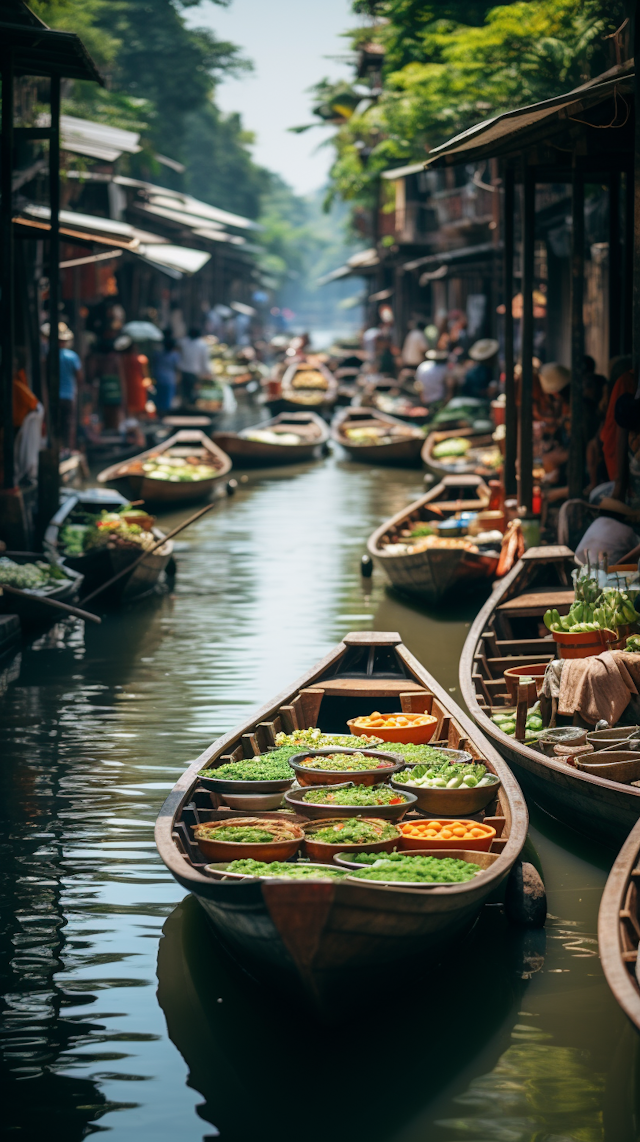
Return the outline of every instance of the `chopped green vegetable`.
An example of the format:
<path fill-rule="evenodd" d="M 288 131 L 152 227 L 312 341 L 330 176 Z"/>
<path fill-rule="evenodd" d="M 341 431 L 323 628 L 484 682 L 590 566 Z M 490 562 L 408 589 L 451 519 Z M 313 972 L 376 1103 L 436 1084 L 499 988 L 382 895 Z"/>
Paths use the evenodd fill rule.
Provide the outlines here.
<path fill-rule="evenodd" d="M 373 843 L 399 837 L 400 833 L 396 826 L 389 823 L 381 823 L 379 829 L 366 821 L 352 820 L 340 825 L 332 826 L 327 826 L 309 833 L 308 839 L 328 844 L 356 844 Z"/>
<path fill-rule="evenodd" d="M 482 869 L 477 865 L 453 858 L 419 857 L 400 854 L 390 854 L 390 858 L 377 859 L 368 867 L 356 871 L 351 874 L 361 880 L 378 881 L 392 880 L 419 883 L 461 883 L 472 879 Z"/>
<path fill-rule="evenodd" d="M 397 763 L 387 759 L 374 758 L 353 754 L 335 754 L 328 756 L 311 756 L 303 759 L 299 764 L 303 767 L 332 772 L 353 772 L 389 768 Z"/>
<path fill-rule="evenodd" d="M 316 804 L 327 804 L 347 806 L 364 806 L 394 804 L 403 803 L 406 799 L 403 794 L 383 784 L 378 784 L 370 787 L 353 785 L 345 789 L 338 788 L 330 789 L 320 788 L 306 792 L 301 799 L 305 802 Z"/>
<path fill-rule="evenodd" d="M 255 860 L 251 858 L 233 860 L 227 867 L 226 871 L 261 877 L 272 877 L 292 879 L 340 879 L 347 875 L 345 870 L 328 866 L 322 869 L 312 868 L 303 863 L 272 862 L 268 863 Z"/>
<path fill-rule="evenodd" d="M 279 747 L 298 746 L 297 753 L 304 749 L 317 749 L 334 747 L 351 748 L 375 748 L 383 743 L 382 739 L 374 737 L 358 736 L 347 734 L 334 734 L 324 733 L 315 727 L 304 730 L 297 730 L 288 735 L 281 732 L 276 735 L 276 745 Z"/>
<path fill-rule="evenodd" d="M 285 748 L 251 758 L 224 764 L 216 768 L 206 769 L 200 772 L 200 776 L 211 779 L 217 779 L 247 781 L 270 781 L 292 779 L 293 775 L 292 770 L 288 763 L 288 758 L 298 751 L 292 748 Z"/>
<path fill-rule="evenodd" d="M 3 555 L 0 559 L 0 585 L 4 584 L 24 590 L 54 588 L 60 580 L 64 580 L 68 578 L 58 566 L 41 560 L 31 563 L 19 564 Z"/>
<path fill-rule="evenodd" d="M 220 825 L 205 829 L 201 827 L 200 834 L 202 839 L 235 843 L 270 843 L 276 839 L 274 833 L 257 827 L 227 826 Z"/>
<path fill-rule="evenodd" d="M 452 760 L 451 754 L 434 746 L 406 743 L 386 742 L 385 747 L 389 752 L 396 753 L 401 756 L 410 764 L 421 762 L 429 764 L 450 764 Z"/>

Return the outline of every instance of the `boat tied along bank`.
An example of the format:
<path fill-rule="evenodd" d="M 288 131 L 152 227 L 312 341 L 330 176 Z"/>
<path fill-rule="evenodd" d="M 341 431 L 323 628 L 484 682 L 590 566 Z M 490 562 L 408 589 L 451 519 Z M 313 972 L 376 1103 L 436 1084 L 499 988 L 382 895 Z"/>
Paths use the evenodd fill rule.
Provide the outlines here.
<path fill-rule="evenodd" d="M 213 435 L 214 442 L 240 467 L 250 465 L 276 465 L 300 463 L 320 458 L 329 438 L 328 426 L 322 418 L 313 412 L 290 412 L 280 414 L 267 421 L 247 428 L 238 433 L 228 432 L 218 432 Z"/>
<path fill-rule="evenodd" d="M 603 733 L 610 740 L 602 741 L 593 732 L 595 723 L 582 722 L 578 716 L 558 716 L 557 699 L 539 695 L 547 665 L 567 653 L 567 644 L 571 655 L 598 654 L 608 644 L 601 641 L 607 632 L 598 630 L 569 635 L 546 628 L 550 610 L 566 616 L 576 600 L 571 575 L 576 567 L 572 551 L 565 546 L 530 548 L 495 590 L 472 624 L 460 661 L 460 684 L 464 700 L 476 724 L 494 743 L 513 768 L 528 798 L 562 822 L 609 845 L 619 845 L 640 818 L 640 753 L 625 751 L 625 741 L 635 733 L 635 727 L 622 724 Z M 618 754 L 591 751 L 617 745 Z M 592 642 L 592 647 L 577 645 Z"/>
<path fill-rule="evenodd" d="M 336 414 L 331 431 L 332 437 L 349 455 L 351 459 L 368 463 L 407 466 L 417 466 L 425 435 L 421 429 L 371 408 L 350 407 Z"/>
<path fill-rule="evenodd" d="M 470 428 L 460 429 L 434 430 L 430 431 L 423 445 L 421 453 L 422 462 L 431 474 L 440 480 L 447 475 L 460 475 L 475 474 L 487 479 L 497 477 L 502 466 L 502 457 L 499 446 L 494 443 L 492 432 L 480 431 Z"/>
<path fill-rule="evenodd" d="M 471 927 L 481 908 L 507 878 L 522 849 L 527 833 L 527 812 L 519 787 L 502 759 L 393 633 L 360 632 L 351 634 L 301 678 L 242 725 L 216 741 L 182 776 L 165 802 L 156 823 L 156 841 L 162 859 L 179 883 L 197 897 L 225 948 L 256 976 L 304 993 L 317 1003 L 332 999 L 355 979 L 384 977 L 391 965 L 416 956 L 435 957 Z M 416 719 L 431 727 L 434 752 L 460 750 L 478 770 L 496 776 L 496 787 L 475 820 L 496 829 L 489 851 L 478 855 L 472 879 L 456 883 L 389 886 L 390 874 L 385 870 L 386 884 L 333 877 L 329 880 L 260 878 L 224 879 L 224 870 L 208 871 L 208 861 L 194 837 L 195 829 L 218 833 L 217 822 L 232 824 L 245 813 L 223 808 L 224 792 L 215 793 L 218 769 L 223 790 L 229 773 L 241 777 L 258 762 L 264 779 L 280 777 L 290 788 L 296 772 L 269 755 L 285 741 L 291 755 L 331 736 L 332 753 L 341 748 L 353 757 L 376 731 L 373 727 L 364 739 L 348 732 L 348 719 L 377 712 L 376 724 L 400 708 L 407 724 Z M 331 767 L 342 764 L 334 757 L 318 770 L 314 750 L 308 760 L 328 784 L 358 781 L 359 760 L 331 776 Z M 393 760 L 379 760 L 372 781 L 380 783 L 399 771 Z M 254 812 L 248 830 L 283 819 L 278 812 Z M 306 838 L 311 819 L 298 812 L 285 818 L 305 831 L 304 847 L 323 838 Z M 399 756 L 421 747 L 385 744 L 383 750 Z M 402 847 L 396 825 L 381 820 L 395 846 Z M 464 858 L 465 851 L 454 835 L 450 857 Z M 375 817 L 375 810 L 363 805 L 362 817 Z M 340 837 L 345 825 L 336 806 Z"/>
<path fill-rule="evenodd" d="M 132 500 L 142 499 L 146 503 L 175 505 L 180 503 L 205 499 L 227 476 L 232 466 L 231 459 L 201 430 L 181 430 L 162 443 L 123 463 L 115 464 L 99 473 L 97 478 L 99 485 L 114 488 Z"/>
<path fill-rule="evenodd" d="M 394 588 L 429 603 L 435 603 L 452 591 L 464 587 L 473 588 L 492 578 L 496 571 L 500 555 L 501 537 L 491 536 L 483 543 L 481 532 L 478 538 L 461 535 L 463 521 L 477 518 L 477 514 L 487 509 L 490 501 L 490 490 L 481 478 L 473 476 L 448 476 L 426 494 L 383 523 L 369 538 L 367 548 L 374 563 Z M 457 528 L 456 519 L 461 519 Z"/>

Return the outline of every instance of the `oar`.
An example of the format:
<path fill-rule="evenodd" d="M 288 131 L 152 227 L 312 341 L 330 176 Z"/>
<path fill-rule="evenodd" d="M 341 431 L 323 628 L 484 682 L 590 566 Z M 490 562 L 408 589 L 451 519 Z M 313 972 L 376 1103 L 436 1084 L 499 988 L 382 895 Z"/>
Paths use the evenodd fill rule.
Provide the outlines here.
<path fill-rule="evenodd" d="M 168 541 L 209 511 L 214 505 L 213 501 L 201 509 L 186 521 L 155 543 L 152 547 L 147 549 L 130 565 L 122 569 L 110 579 L 104 583 L 83 599 L 86 604 L 113 584 L 126 574 L 130 574 L 144 559 L 151 555 Z"/>
<path fill-rule="evenodd" d="M 0 584 L 0 593 L 5 592 L 43 604 L 80 618 L 100 624 L 102 620 L 97 616 L 82 609 L 43 596 L 35 595 L 27 591 L 4 584 Z"/>

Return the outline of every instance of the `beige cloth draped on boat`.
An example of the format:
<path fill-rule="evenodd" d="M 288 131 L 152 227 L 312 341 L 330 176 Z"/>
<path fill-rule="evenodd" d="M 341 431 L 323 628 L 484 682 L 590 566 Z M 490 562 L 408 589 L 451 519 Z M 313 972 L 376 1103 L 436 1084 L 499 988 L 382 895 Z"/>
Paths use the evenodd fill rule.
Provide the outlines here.
<path fill-rule="evenodd" d="M 590 658 L 564 660 L 559 693 L 558 713 L 565 716 L 579 715 L 584 722 L 594 726 L 599 719 L 604 719 L 612 725 L 616 724 L 626 709 L 632 697 L 640 695 L 640 655 L 614 650 Z"/>

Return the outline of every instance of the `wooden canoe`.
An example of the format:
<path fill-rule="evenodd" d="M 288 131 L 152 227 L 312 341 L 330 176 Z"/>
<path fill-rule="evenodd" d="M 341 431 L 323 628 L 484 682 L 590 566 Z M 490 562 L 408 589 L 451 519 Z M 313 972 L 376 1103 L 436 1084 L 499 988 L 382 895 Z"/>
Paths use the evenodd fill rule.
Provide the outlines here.
<path fill-rule="evenodd" d="M 26 631 L 44 630 L 65 617 L 64 612 L 38 601 L 42 598 L 72 605 L 76 603 L 83 586 L 83 576 L 77 570 L 67 567 L 61 559 L 49 553 L 41 554 L 26 552 L 3 551 L 2 555 L 21 565 L 39 561 L 55 563 L 64 573 L 67 578 L 58 581 L 56 586 L 41 588 L 25 588 L 25 593 L 21 596 L 0 591 L 0 615 L 12 614 L 18 616 L 22 629 Z"/>
<path fill-rule="evenodd" d="M 331 430 L 332 438 L 348 453 L 350 458 L 362 462 L 387 465 L 411 466 L 417 465 L 424 440 L 424 434 L 420 429 L 372 408 L 358 407 L 349 407 L 335 417 Z M 378 427 L 393 438 L 389 443 L 368 445 L 353 443 L 345 433 L 346 428 L 367 428 Z"/>
<path fill-rule="evenodd" d="M 498 754 L 393 633 L 360 632 L 351 634 L 287 690 L 261 708 L 242 725 L 217 740 L 185 772 L 168 797 L 156 822 L 156 842 L 162 859 L 179 883 L 198 898 L 226 949 L 254 975 L 294 989 L 319 1002 L 356 978 L 385 979 L 395 963 L 417 956 L 437 956 L 471 927 L 482 907 L 508 875 L 524 844 L 528 822 L 525 804 L 515 779 Z M 441 743 L 464 748 L 487 763 L 501 778 L 500 792 L 485 812 L 500 834 L 493 843 L 498 859 L 472 882 L 427 890 L 340 883 L 217 881 L 205 872 L 206 860 L 192 840 L 191 826 L 216 817 L 211 794 L 199 785 L 199 770 L 268 749 L 278 732 L 317 726 L 324 731 L 345 732 L 347 718 L 376 708 L 388 713 L 399 707 L 431 710 L 438 718 L 435 737 Z"/>
<path fill-rule="evenodd" d="M 328 413 L 336 403 L 338 393 L 338 382 L 334 374 L 322 363 L 293 362 L 286 370 L 282 378 L 280 397 L 267 398 L 266 402 L 273 413 L 287 412 L 314 411 L 318 413 Z M 325 388 L 295 388 L 294 383 L 298 373 L 317 373 L 323 378 Z"/>
<path fill-rule="evenodd" d="M 554 660 L 555 643 L 542 624 L 542 616 L 549 607 L 557 607 L 560 613 L 566 614 L 574 596 L 570 573 L 575 565 L 572 551 L 566 547 L 531 548 L 504 579 L 478 614 L 469 632 L 460 661 L 460 684 L 464 701 L 478 727 L 491 739 L 515 771 L 528 798 L 559 820 L 610 845 L 618 846 L 640 817 L 640 789 L 582 771 L 556 757 L 550 757 L 502 732 L 491 719 L 491 713 L 510 703 L 503 673 L 505 669 Z"/>
<path fill-rule="evenodd" d="M 252 426 L 237 433 L 218 432 L 213 435 L 214 442 L 231 457 L 232 461 L 241 467 L 253 464 L 260 465 L 278 465 L 304 462 L 319 458 L 329 438 L 329 432 L 326 422 L 314 412 L 294 412 L 280 414 L 263 423 Z M 258 431 L 269 430 L 277 434 L 294 433 L 300 437 L 300 444 L 280 444 L 250 439 L 247 434 Z"/>
<path fill-rule="evenodd" d="M 453 457 L 439 459 L 432 454 L 435 446 L 447 440 L 461 438 L 469 441 L 472 450 L 483 449 L 492 450 L 496 447 L 490 433 L 479 433 L 470 428 L 435 430 L 429 433 L 422 448 L 422 461 L 429 471 L 440 480 L 444 475 L 459 474 L 477 474 L 486 479 L 496 477 L 500 468 L 495 469 L 482 464 L 477 458 Z"/>
<path fill-rule="evenodd" d="M 146 503 L 174 505 L 207 498 L 218 484 L 227 477 L 232 465 L 231 459 L 207 436 L 200 430 L 180 430 L 176 434 L 160 444 L 143 452 L 124 463 L 115 464 L 101 472 L 97 478 L 99 485 L 115 488 L 131 500 L 143 499 Z M 195 481 L 173 481 L 148 478 L 143 470 L 143 461 L 167 454 L 177 457 L 198 459 L 216 469 L 216 475 Z"/>
<path fill-rule="evenodd" d="M 608 877 L 601 901 L 598 922 L 598 940 L 601 963 L 609 986 L 618 1003 L 636 1028 L 640 1031 L 640 986 L 638 978 L 640 967 L 639 947 L 640 939 L 640 895 L 638 889 L 640 881 L 640 820 L 633 828 L 616 859 Z"/>
<path fill-rule="evenodd" d="M 367 547 L 376 567 L 380 569 L 393 587 L 429 603 L 436 603 L 448 593 L 476 587 L 492 578 L 496 571 L 499 557 L 499 547 L 495 555 L 471 552 L 461 547 L 442 548 L 434 547 L 413 553 L 396 553 L 386 550 L 386 545 L 401 542 L 401 531 L 417 524 L 449 518 L 459 511 L 480 511 L 486 509 L 490 498 L 490 490 L 481 478 L 473 476 L 449 476 L 423 496 L 383 523 L 369 538 Z"/>
<path fill-rule="evenodd" d="M 89 594 L 139 557 L 143 549 L 137 544 L 107 546 L 79 555 L 65 555 L 59 536 L 65 525 L 75 522 L 84 523 L 87 516 L 99 516 L 103 510 L 118 510 L 128 502 L 119 492 L 102 489 L 91 489 L 67 497 L 47 527 L 44 540 L 45 548 L 52 558 L 62 560 L 64 567 L 82 576 L 81 595 Z M 105 601 L 130 601 L 148 595 L 163 578 L 173 554 L 173 544 L 170 540 L 138 565 L 130 575 L 125 575 L 104 594 Z M 153 533 L 156 539 L 163 539 L 163 532 L 154 526 Z"/>

